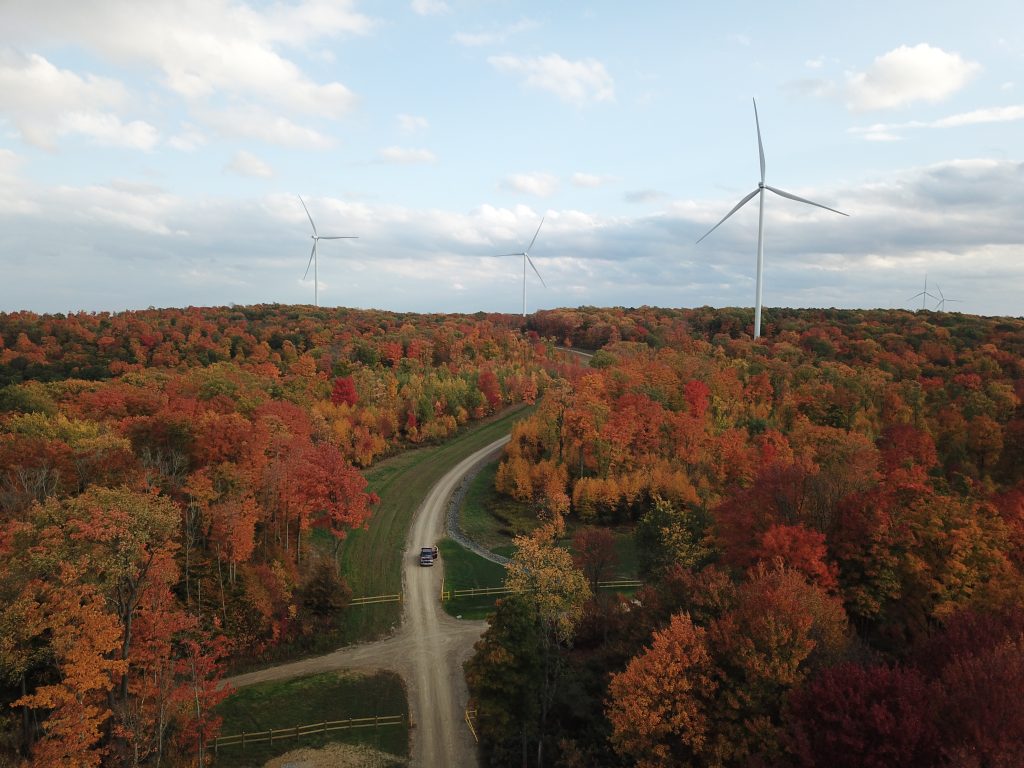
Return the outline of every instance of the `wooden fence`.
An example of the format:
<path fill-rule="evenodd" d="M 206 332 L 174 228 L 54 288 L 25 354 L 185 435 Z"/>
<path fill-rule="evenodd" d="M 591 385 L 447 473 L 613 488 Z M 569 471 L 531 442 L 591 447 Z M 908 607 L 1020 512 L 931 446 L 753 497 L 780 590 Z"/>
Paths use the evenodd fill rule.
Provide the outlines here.
<path fill-rule="evenodd" d="M 467 708 L 464 712 L 464 719 L 475 741 L 479 743 L 479 741 L 473 721 L 477 714 L 477 710 Z"/>
<path fill-rule="evenodd" d="M 359 606 L 385 603 L 398 602 L 402 602 L 402 593 L 395 594 L 360 597 L 355 597 L 350 600 L 349 606 Z"/>
<path fill-rule="evenodd" d="M 445 590 L 442 583 L 441 600 L 445 601 L 463 597 L 501 596 L 509 594 L 513 591 L 503 586 Z M 634 579 L 620 579 L 620 580 L 598 581 L 598 589 L 634 589 L 640 587 L 644 582 Z"/>
<path fill-rule="evenodd" d="M 348 719 L 295 726 L 291 728 L 275 729 L 217 737 L 213 744 L 215 755 L 221 747 L 240 746 L 244 752 L 245 746 L 266 742 L 272 744 L 276 741 L 293 741 L 298 744 L 303 736 L 324 735 L 333 731 L 401 725 L 405 720 L 404 715 L 391 715 Z"/>

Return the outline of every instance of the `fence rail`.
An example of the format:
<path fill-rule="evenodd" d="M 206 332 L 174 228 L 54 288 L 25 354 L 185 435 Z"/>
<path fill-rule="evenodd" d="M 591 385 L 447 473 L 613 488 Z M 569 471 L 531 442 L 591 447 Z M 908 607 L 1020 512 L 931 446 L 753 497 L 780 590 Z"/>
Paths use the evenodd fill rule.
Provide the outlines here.
<path fill-rule="evenodd" d="M 349 605 L 354 606 L 368 605 L 395 602 L 402 602 L 402 593 L 395 594 L 360 597 L 355 597 L 350 600 Z"/>
<path fill-rule="evenodd" d="M 322 735 L 333 731 L 401 725 L 406 719 L 403 715 L 390 715 L 349 719 L 294 726 L 294 727 L 230 735 L 217 737 L 213 744 L 215 753 L 222 747 L 241 746 L 244 752 L 245 746 L 265 742 L 274 743 L 275 739 L 279 741 L 292 740 L 299 742 L 303 736 Z"/>
<path fill-rule="evenodd" d="M 479 742 L 479 741 L 473 721 L 477 714 L 477 710 L 466 708 L 464 711 L 464 718 L 466 723 L 470 730 L 475 742 Z"/>
<path fill-rule="evenodd" d="M 503 585 L 496 587 L 488 587 L 457 589 L 444 590 L 442 586 L 441 600 L 445 601 L 465 597 L 500 596 L 509 594 L 513 591 Z M 644 582 L 634 579 L 622 579 L 618 580 L 598 581 L 598 589 L 629 589 L 641 587 Z"/>
<path fill-rule="evenodd" d="M 597 586 L 602 589 L 610 589 L 637 588 L 642 586 L 643 582 L 635 579 L 620 579 L 622 580 L 598 581 Z"/>

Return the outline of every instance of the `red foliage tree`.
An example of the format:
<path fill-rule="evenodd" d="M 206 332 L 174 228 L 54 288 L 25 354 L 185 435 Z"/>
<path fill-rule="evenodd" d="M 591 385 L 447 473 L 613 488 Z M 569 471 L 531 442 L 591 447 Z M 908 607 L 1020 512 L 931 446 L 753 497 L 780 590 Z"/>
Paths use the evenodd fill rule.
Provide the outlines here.
<path fill-rule="evenodd" d="M 358 395 L 356 391 L 355 382 L 351 376 L 339 377 L 335 379 L 330 399 L 335 405 L 346 404 L 353 407 L 358 402 Z"/>
<path fill-rule="evenodd" d="M 493 370 L 488 368 L 480 371 L 478 382 L 478 387 L 480 391 L 486 399 L 491 410 L 495 410 L 500 406 L 502 401 L 501 392 L 497 376 Z"/>
<path fill-rule="evenodd" d="M 865 667 L 854 664 L 844 664 L 826 670 L 812 681 L 790 695 L 786 717 L 790 746 L 800 765 L 809 768 L 828 766 L 836 768 L 907 768 L 937 764 L 938 750 L 934 699 L 935 693 L 920 673 L 913 669 L 897 667 Z"/>

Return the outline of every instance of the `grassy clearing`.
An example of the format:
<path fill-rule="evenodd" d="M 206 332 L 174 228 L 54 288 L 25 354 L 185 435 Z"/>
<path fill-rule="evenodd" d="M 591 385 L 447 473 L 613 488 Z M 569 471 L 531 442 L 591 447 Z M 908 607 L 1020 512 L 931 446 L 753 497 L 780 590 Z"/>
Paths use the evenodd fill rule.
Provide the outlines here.
<path fill-rule="evenodd" d="M 491 587 L 502 586 L 505 576 L 505 567 L 485 559 L 470 551 L 450 539 L 445 539 L 438 543 L 445 569 L 445 590 Z M 467 619 L 477 619 L 484 618 L 493 611 L 495 597 L 467 597 L 446 601 L 444 607 L 447 613 Z"/>
<path fill-rule="evenodd" d="M 218 711 L 224 719 L 221 733 L 229 735 L 351 718 L 391 715 L 404 715 L 404 725 L 338 731 L 303 737 L 300 744 L 290 738 L 250 745 L 223 747 L 212 764 L 217 768 L 239 768 L 243 766 L 262 765 L 265 761 L 301 746 L 317 748 L 331 741 L 364 744 L 405 759 L 409 754 L 408 714 L 405 692 L 399 677 L 393 673 L 362 674 L 333 672 L 284 681 L 258 684 L 237 691 L 221 704 Z"/>
<path fill-rule="evenodd" d="M 494 553 L 510 557 L 514 551 L 513 538 L 518 535 L 526 534 L 538 527 L 540 523 L 528 504 L 518 502 L 497 492 L 493 486 L 498 462 L 486 465 L 470 484 L 459 511 L 460 526 L 463 532 L 472 540 Z M 619 563 L 610 578 L 635 578 L 638 571 L 637 553 L 632 527 L 622 526 L 610 529 L 614 537 Z M 560 543 L 571 550 L 571 539 L 578 529 L 586 527 L 570 518 L 566 522 L 566 538 Z"/>
<path fill-rule="evenodd" d="M 471 482 L 460 509 L 460 527 L 469 538 L 491 551 L 496 551 L 500 547 L 509 547 L 514 536 L 525 534 L 537 527 L 538 520 L 530 505 L 498 493 L 495 489 L 495 478 L 498 462 L 485 465 Z"/>

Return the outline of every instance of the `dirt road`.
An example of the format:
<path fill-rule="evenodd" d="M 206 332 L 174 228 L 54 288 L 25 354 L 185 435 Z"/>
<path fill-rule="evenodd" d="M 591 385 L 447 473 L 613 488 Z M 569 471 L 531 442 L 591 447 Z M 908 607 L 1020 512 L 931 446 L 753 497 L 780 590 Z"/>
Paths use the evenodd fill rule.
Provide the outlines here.
<path fill-rule="evenodd" d="M 459 621 L 443 612 L 439 598 L 444 570 L 443 558 L 432 567 L 420 567 L 418 559 L 420 547 L 434 545 L 442 535 L 448 499 L 463 476 L 488 455 L 496 453 L 510 438 L 506 435 L 467 457 L 449 471 L 431 490 L 414 517 L 407 540 L 403 564 L 403 592 L 405 600 L 401 628 L 395 636 L 381 641 L 350 647 L 322 656 L 281 665 L 231 678 L 228 682 L 235 687 L 346 668 L 395 670 L 406 682 L 409 698 L 412 746 L 412 766 L 476 766 L 476 743 L 463 720 L 468 695 L 462 667 L 486 626 L 484 621 Z"/>

